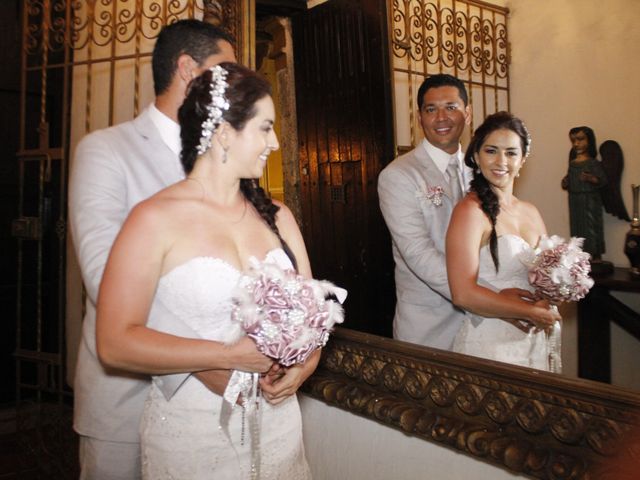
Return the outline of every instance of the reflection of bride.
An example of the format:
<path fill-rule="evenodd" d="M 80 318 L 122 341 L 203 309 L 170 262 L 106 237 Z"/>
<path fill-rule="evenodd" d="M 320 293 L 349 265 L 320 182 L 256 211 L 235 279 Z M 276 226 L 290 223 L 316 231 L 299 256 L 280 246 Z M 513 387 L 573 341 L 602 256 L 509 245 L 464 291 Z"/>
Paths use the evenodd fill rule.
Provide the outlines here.
<path fill-rule="evenodd" d="M 446 249 L 448 275 L 453 303 L 468 312 L 454 342 L 453 351 L 539 369 L 549 370 L 549 344 L 545 330 L 549 330 L 561 316 L 544 300 L 534 301 L 530 292 L 526 268 L 519 257 L 522 252 L 536 245 L 541 235 L 547 234 L 545 225 L 536 207 L 531 204 L 517 199 L 513 194 L 513 184 L 529 152 L 530 139 L 527 130 L 519 119 L 506 112 L 499 112 L 489 116 L 475 132 L 465 156 L 465 163 L 475 170 L 470 193 L 455 207 L 447 234 Z"/>
<path fill-rule="evenodd" d="M 286 369 L 273 367 L 261 381 L 262 392 L 257 419 L 241 407 L 233 408 L 229 417 L 221 396 L 208 389 L 191 375 L 170 400 L 165 398 L 158 387 L 166 373 L 215 369 L 234 369 L 256 372 L 268 371 L 273 362 L 257 352 L 255 344 L 246 337 L 230 347 L 220 343 L 228 337 L 231 327 L 232 293 L 252 257 L 290 269 L 296 260 L 299 273 L 308 278 L 311 272 L 302 237 L 290 211 L 284 205 L 271 203 L 254 179 L 261 177 L 268 154 L 279 147 L 274 130 L 274 108 L 268 83 L 257 74 L 239 65 L 224 62 L 193 80 L 179 115 L 183 149 L 180 157 L 188 178 L 171 186 L 135 207 L 115 242 L 105 272 L 98 303 L 97 334 L 99 358 L 110 367 L 155 375 L 141 423 L 143 478 L 151 479 L 251 478 L 259 472 L 261 478 L 303 479 L 310 477 L 302 442 L 301 417 L 295 391 L 317 366 L 319 350 L 304 363 Z M 186 339 L 149 329 L 157 312 L 168 310 L 199 333 L 201 339 Z M 225 428 L 221 428 L 221 410 L 225 409 Z"/>

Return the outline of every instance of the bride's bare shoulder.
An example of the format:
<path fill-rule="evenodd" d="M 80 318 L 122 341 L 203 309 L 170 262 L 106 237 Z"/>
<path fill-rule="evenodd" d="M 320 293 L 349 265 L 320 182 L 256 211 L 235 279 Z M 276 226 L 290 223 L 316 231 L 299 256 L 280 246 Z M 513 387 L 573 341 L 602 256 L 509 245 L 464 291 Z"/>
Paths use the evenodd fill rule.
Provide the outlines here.
<path fill-rule="evenodd" d="M 134 206 L 129 215 L 127 222 L 133 222 L 143 225 L 147 228 L 154 230 L 170 227 L 177 221 L 181 221 L 191 216 L 191 212 L 195 210 L 199 199 L 184 188 L 181 181 L 180 183 L 172 185 L 158 192 Z"/>
<path fill-rule="evenodd" d="M 481 201 L 480 200 L 475 192 L 471 191 L 461 200 L 457 203 L 454 209 L 454 214 L 468 216 L 480 216 L 484 215 L 482 211 Z"/>
<path fill-rule="evenodd" d="M 467 232 L 472 230 L 483 232 L 490 229 L 491 225 L 490 221 L 482 209 L 480 200 L 474 192 L 470 192 L 455 206 L 450 223 L 450 230 L 461 229 Z"/>

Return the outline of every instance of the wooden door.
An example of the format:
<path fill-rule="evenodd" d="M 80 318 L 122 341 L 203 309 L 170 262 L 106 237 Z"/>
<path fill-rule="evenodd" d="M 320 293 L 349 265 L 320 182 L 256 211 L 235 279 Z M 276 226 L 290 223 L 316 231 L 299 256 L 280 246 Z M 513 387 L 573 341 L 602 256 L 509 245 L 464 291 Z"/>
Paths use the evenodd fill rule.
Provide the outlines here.
<path fill-rule="evenodd" d="M 376 185 L 379 172 L 393 157 L 392 111 L 388 60 L 386 6 L 384 0 L 332 0 L 292 18 L 295 66 L 303 231 L 315 277 L 328 279 L 348 289 L 349 296 L 345 306 L 347 314 L 345 326 L 373 333 L 390 335 L 395 299 L 390 239 L 379 209 Z"/>

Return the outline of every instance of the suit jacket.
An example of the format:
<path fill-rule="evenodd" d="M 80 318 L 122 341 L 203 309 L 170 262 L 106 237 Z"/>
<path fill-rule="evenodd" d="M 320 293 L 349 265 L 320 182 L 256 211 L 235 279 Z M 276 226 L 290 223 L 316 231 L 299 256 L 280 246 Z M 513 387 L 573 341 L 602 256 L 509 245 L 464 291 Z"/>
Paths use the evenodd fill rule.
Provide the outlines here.
<path fill-rule="evenodd" d="M 391 162 L 379 175 L 378 190 L 381 210 L 392 237 L 392 247 L 395 266 L 395 277 L 397 300 L 394 322 L 394 338 L 401 340 L 443 349 L 451 349 L 456 332 L 462 324 L 465 312 L 453 306 L 448 284 L 445 256 L 445 237 L 452 211 L 454 206 L 449 185 L 445 177 L 428 154 L 425 147 L 421 144 L 414 149 Z M 471 177 L 471 170 L 465 167 L 462 173 L 466 190 Z M 441 195 L 436 187 L 441 187 Z"/>
<path fill-rule="evenodd" d="M 69 216 L 72 236 L 87 293 L 85 314 L 74 382 L 74 427 L 79 434 L 112 441 L 137 442 L 139 421 L 150 384 L 150 377 L 106 370 L 100 363 L 96 353 L 95 325 L 96 321 L 96 303 L 100 282 L 110 249 L 122 225 L 133 206 L 164 188 L 184 178 L 184 173 L 178 157 L 163 141 L 146 108 L 136 119 L 109 128 L 93 132 L 82 139 L 77 148 L 69 182 Z M 159 330 L 185 337 L 197 337 L 196 333 L 154 302 L 151 309 L 148 325 Z M 188 374 L 157 377 L 155 380 L 169 399 Z"/>

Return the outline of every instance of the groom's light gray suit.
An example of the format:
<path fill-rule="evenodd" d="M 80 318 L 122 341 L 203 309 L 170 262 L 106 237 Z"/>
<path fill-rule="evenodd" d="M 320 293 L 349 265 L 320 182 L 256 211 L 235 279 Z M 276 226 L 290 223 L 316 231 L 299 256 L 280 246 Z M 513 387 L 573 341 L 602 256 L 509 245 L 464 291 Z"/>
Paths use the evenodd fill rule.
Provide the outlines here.
<path fill-rule="evenodd" d="M 443 349 L 450 349 L 455 335 L 462 323 L 465 314 L 451 304 L 445 260 L 445 236 L 454 205 L 448 181 L 438 168 L 422 143 L 414 149 L 391 162 L 379 175 L 378 190 L 381 210 L 392 237 L 392 246 L 395 265 L 395 277 L 397 300 L 394 322 L 394 338 L 401 340 Z M 465 167 L 462 174 L 466 192 L 472 172 Z M 442 195 L 437 194 L 441 187 Z"/>
<path fill-rule="evenodd" d="M 150 382 L 149 377 L 104 370 L 97 357 L 95 338 L 96 304 L 100 282 L 110 249 L 125 219 L 133 206 L 164 188 L 184 178 L 184 173 L 178 157 L 165 143 L 152 120 L 148 108 L 134 120 L 91 133 L 82 139 L 77 148 L 69 185 L 69 212 L 72 236 L 87 293 L 86 310 L 74 384 L 74 429 L 82 435 L 112 442 L 139 442 L 139 422 Z M 150 325 L 159 330 L 185 337 L 196 337 L 195 332 L 163 310 L 161 305 L 154 303 L 150 315 Z M 170 375 L 156 379 L 166 396 L 170 397 L 188 375 Z"/>

